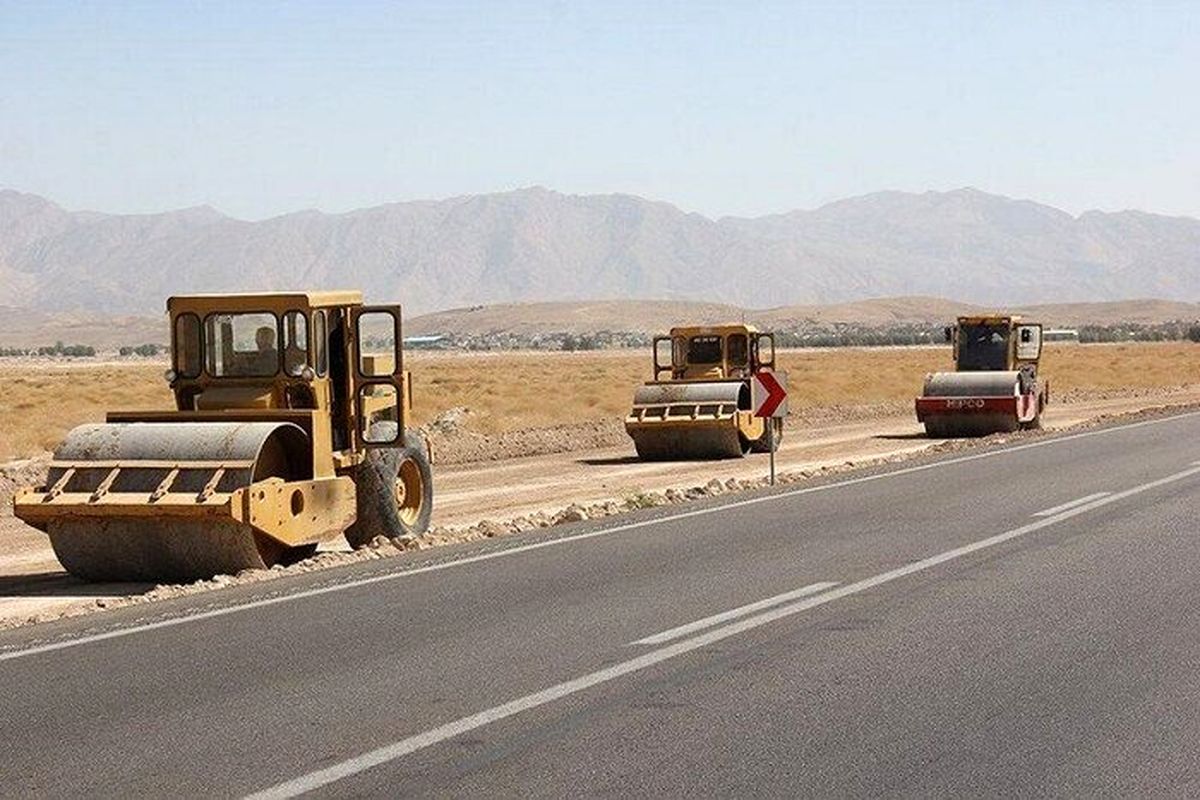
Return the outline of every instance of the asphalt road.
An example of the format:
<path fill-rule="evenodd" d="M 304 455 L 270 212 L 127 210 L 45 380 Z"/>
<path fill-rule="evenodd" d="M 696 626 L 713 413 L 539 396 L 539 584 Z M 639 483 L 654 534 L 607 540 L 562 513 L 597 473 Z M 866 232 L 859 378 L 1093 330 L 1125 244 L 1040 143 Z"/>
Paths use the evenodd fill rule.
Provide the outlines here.
<path fill-rule="evenodd" d="M 1200 552 L 1196 511 L 1200 488 L 1200 413 L 948 455 L 811 485 L 664 511 L 273 582 L 0 635 L 0 795 L 113 796 L 204 795 L 424 796 L 713 795 L 727 796 L 1200 795 Z"/>

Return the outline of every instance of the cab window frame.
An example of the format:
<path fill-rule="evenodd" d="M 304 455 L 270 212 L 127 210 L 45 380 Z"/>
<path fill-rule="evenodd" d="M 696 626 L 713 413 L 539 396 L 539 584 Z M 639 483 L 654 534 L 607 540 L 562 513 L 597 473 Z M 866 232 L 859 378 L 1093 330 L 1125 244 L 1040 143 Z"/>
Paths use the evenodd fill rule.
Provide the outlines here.
<path fill-rule="evenodd" d="M 312 351 L 311 322 L 307 310 L 298 308 L 288 308 L 279 318 L 282 336 L 279 340 L 282 344 L 278 349 L 281 358 L 282 374 L 286 377 L 293 378 L 301 376 L 304 367 L 311 366 L 313 358 Z M 296 318 L 300 319 L 302 326 L 303 348 L 293 348 L 292 333 L 293 328 L 299 330 L 300 326 L 295 325 L 292 320 Z M 303 362 L 296 370 L 295 365 L 289 364 L 288 352 L 293 349 L 303 350 Z"/>
<path fill-rule="evenodd" d="M 204 316 L 202 330 L 202 349 L 204 373 L 208 378 L 216 380 L 262 380 L 268 378 L 277 378 L 283 374 L 283 351 L 280 345 L 283 341 L 282 316 L 275 311 L 268 309 L 251 309 L 243 311 L 234 311 L 220 310 L 212 311 Z M 267 315 L 273 318 L 275 323 L 276 345 L 276 364 L 274 372 L 267 374 L 217 374 L 210 368 L 208 336 L 204 332 L 208 330 L 209 321 L 214 317 L 225 316 L 253 316 L 256 315 Z"/>
<path fill-rule="evenodd" d="M 697 366 L 710 366 L 723 364 L 726 354 L 724 337 L 718 334 L 698 334 L 687 337 L 687 364 Z M 701 348 L 716 347 L 716 358 L 702 360 L 696 355 L 705 355 Z"/>
<path fill-rule="evenodd" d="M 329 365 L 328 350 L 328 323 L 324 309 L 313 309 L 311 321 L 311 339 L 310 344 L 314 371 L 317 376 L 323 377 L 327 374 Z"/>
<path fill-rule="evenodd" d="M 399 376 L 403 368 L 403 341 L 402 322 L 398 310 L 391 307 L 362 307 L 355 312 L 352 323 L 354 340 L 356 342 L 357 356 L 354 366 L 355 371 L 360 381 L 382 381 Z M 367 359 L 380 354 L 367 352 L 367 337 L 364 333 L 363 324 L 364 319 L 369 320 L 376 316 L 386 316 L 391 318 L 391 337 L 390 352 L 392 367 L 390 372 L 379 372 L 366 370 Z M 369 345 L 373 347 L 383 347 L 386 345 Z"/>
<path fill-rule="evenodd" d="M 683 368 L 687 366 L 687 354 L 688 348 L 687 344 L 688 340 L 685 336 L 680 335 L 672 337 L 672 361 L 675 368 Z"/>
<path fill-rule="evenodd" d="M 205 372 L 205 351 L 204 346 L 203 323 L 199 315 L 194 312 L 188 311 L 176 315 L 172 333 L 172 360 L 174 369 L 177 375 L 186 379 L 195 379 Z M 191 370 L 187 369 L 184 362 L 186 351 L 181 333 L 181 323 L 185 323 L 189 319 L 194 322 L 195 354 L 195 367 Z"/>
<path fill-rule="evenodd" d="M 748 367 L 750 364 L 750 340 L 746 333 L 739 332 L 729 334 L 726 338 L 725 347 L 725 356 L 730 367 Z M 735 341 L 740 342 L 740 359 L 735 359 Z"/>

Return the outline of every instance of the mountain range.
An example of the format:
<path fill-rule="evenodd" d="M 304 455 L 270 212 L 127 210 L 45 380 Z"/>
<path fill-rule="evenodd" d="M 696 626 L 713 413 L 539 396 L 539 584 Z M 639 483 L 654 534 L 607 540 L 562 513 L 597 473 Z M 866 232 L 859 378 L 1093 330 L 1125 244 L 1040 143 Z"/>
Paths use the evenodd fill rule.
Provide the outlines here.
<path fill-rule="evenodd" d="M 826 330 L 838 325 L 884 329 L 899 326 L 924 326 L 933 329 L 951 322 L 959 315 L 983 314 L 1000 310 L 1054 327 L 1149 325 L 1200 320 L 1200 304 L 1155 300 L 1136 300 L 1093 303 L 1007 305 L 1001 309 L 933 297 L 916 296 L 884 298 L 825 305 L 802 305 L 755 309 L 722 304 L 675 301 L 608 301 L 502 304 L 454 309 L 407 318 L 405 328 L 406 335 L 527 336 L 564 333 L 587 334 L 602 332 L 661 334 L 673 325 L 714 324 L 742 321 L 773 331 Z"/>
<path fill-rule="evenodd" d="M 931 330 L 952 321 L 958 315 L 1001 310 L 942 298 L 916 296 L 883 298 L 825 305 L 782 306 L 766 309 L 753 309 L 718 303 L 642 300 L 514 303 L 472 306 L 405 317 L 405 336 L 440 335 L 486 338 L 557 336 L 563 334 L 590 335 L 605 332 L 623 334 L 659 334 L 676 324 L 715 324 L 743 321 L 774 331 L 827 331 L 837 325 L 883 329 L 899 326 L 924 326 Z M 22 348 L 47 346 L 57 343 L 90 345 L 106 352 L 128 345 L 168 344 L 169 328 L 165 314 L 141 315 L 115 315 L 92 312 L 49 312 L 0 306 L 0 347 Z M 1149 325 L 1200 320 L 1200 304 L 1158 300 L 1129 300 L 1112 302 L 1005 306 L 1002 311 L 1020 314 L 1051 327 Z"/>
<path fill-rule="evenodd" d="M 66 210 L 44 198 L 11 190 L 0 191 L 0 305 L 48 312 L 157 313 L 170 293 L 359 287 L 375 302 L 399 300 L 410 314 L 474 305 L 537 301 L 648 299 L 721 303 L 750 308 L 839 303 L 880 296 L 931 295 L 988 306 L 1150 297 L 1189 302 L 1200 299 L 1200 220 L 1133 211 L 1072 214 L 1031 201 L 1006 198 L 973 189 L 917 193 L 887 191 L 839 201 L 815 209 L 754 218 L 711 218 L 631 195 L 569 195 L 537 187 L 501 193 L 389 204 L 338 214 L 304 211 L 255 222 L 233 219 L 208 206 L 137 216 Z"/>

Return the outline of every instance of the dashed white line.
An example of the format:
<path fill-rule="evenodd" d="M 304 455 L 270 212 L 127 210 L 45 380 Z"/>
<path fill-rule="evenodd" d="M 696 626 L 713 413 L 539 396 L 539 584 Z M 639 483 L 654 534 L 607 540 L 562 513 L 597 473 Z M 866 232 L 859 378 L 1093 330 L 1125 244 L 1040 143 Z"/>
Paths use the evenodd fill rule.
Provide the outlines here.
<path fill-rule="evenodd" d="M 819 582 L 810 585 L 703 618 L 644 638 L 631 643 L 630 646 L 659 644 L 683 637 L 689 634 L 735 619 L 806 596 L 812 595 L 836 586 L 836 582 Z"/>
<path fill-rule="evenodd" d="M 761 626 L 930 568 L 984 549 L 1009 541 L 1103 506 L 1200 473 L 1200 467 L 1194 467 L 1066 510 L 1019 527 L 838 588 L 760 613 L 542 690 L 412 736 L 268 788 L 249 796 L 250 800 L 275 800 L 299 796 L 463 734 L 649 667 Z"/>
<path fill-rule="evenodd" d="M 1099 492 L 1079 498 L 1045 510 L 1034 513 L 1032 516 L 1037 517 L 1043 517 L 1052 516 L 1060 512 L 1092 501 L 1100 498 L 1108 496 L 1111 492 Z"/>

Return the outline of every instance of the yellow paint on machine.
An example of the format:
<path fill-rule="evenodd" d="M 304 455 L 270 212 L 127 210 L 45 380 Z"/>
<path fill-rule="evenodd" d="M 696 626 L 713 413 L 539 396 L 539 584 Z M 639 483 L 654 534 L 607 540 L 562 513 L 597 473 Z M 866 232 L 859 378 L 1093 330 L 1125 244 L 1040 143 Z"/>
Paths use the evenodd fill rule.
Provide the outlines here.
<path fill-rule="evenodd" d="M 171 411 L 109 413 L 106 423 L 75 427 L 57 449 L 45 485 L 20 491 L 13 500 L 16 516 L 47 533 L 60 561 L 73 575 L 92 580 L 186 580 L 285 563 L 310 554 L 320 542 L 344 534 L 358 546 L 379 535 L 395 538 L 422 534 L 428 523 L 432 492 L 427 447 L 405 431 L 412 404 L 411 380 L 403 367 L 400 306 L 366 307 L 357 291 L 172 297 L 168 302 L 173 361 L 168 377 L 177 408 Z"/>
<path fill-rule="evenodd" d="M 654 380 L 639 387 L 635 393 L 632 409 L 624 421 L 639 457 L 648 460 L 740 457 L 751 451 L 764 451 L 768 448 L 766 423 L 750 411 L 750 379 L 756 372 L 775 368 L 774 336 L 742 323 L 716 326 L 684 326 L 672 328 L 669 335 L 656 337 L 653 344 Z M 771 421 L 775 426 L 775 448 L 782 437 L 782 421 Z"/>

